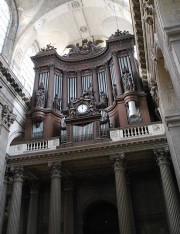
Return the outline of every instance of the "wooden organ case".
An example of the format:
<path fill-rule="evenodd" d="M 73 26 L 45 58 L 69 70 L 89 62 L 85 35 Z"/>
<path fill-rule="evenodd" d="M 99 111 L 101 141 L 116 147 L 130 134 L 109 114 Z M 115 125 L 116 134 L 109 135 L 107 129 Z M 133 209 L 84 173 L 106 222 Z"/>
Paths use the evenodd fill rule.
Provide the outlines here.
<path fill-rule="evenodd" d="M 119 30 L 106 41 L 106 46 L 103 48 L 98 45 L 100 40 L 93 41 L 83 40 L 81 44 L 71 45 L 67 47 L 70 48 L 69 54 L 60 57 L 53 46 L 49 45 L 32 58 L 35 65 L 35 80 L 32 98 L 31 107 L 27 115 L 25 137 L 26 140 L 37 138 L 41 138 L 45 139 L 60 136 L 60 147 L 77 144 L 81 144 L 85 141 L 88 142 L 109 141 L 109 128 L 122 128 L 141 123 L 149 123 L 150 119 L 146 99 L 146 95 L 143 91 L 136 60 L 134 56 L 134 36 L 126 32 L 121 32 Z"/>

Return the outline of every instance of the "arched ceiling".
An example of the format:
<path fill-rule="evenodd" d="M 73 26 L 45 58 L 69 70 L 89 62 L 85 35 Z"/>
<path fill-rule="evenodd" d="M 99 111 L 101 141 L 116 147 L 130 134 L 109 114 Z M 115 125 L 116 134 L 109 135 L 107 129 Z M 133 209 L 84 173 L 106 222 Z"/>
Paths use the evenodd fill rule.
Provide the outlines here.
<path fill-rule="evenodd" d="M 121 31 L 126 30 L 132 32 L 131 18 L 128 0 L 76 0 L 72 1 L 62 0 L 16 0 L 16 3 L 19 15 L 19 27 L 16 42 L 16 48 L 15 53 L 19 47 L 19 49 L 23 55 L 27 50 L 30 47 L 35 43 L 40 49 L 50 43 L 57 48 L 58 53 L 61 54 L 65 52 L 65 47 L 69 44 L 76 42 L 85 38 L 97 38 L 106 39 L 119 28 Z"/>

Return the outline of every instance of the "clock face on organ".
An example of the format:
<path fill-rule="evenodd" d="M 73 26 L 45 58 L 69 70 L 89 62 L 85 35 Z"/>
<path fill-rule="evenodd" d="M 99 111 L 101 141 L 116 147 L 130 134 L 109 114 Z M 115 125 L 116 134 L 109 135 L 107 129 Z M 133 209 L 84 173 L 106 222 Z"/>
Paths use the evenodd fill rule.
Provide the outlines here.
<path fill-rule="evenodd" d="M 87 111 L 88 107 L 87 105 L 83 104 L 82 104 L 77 107 L 77 111 L 81 114 L 85 113 Z"/>

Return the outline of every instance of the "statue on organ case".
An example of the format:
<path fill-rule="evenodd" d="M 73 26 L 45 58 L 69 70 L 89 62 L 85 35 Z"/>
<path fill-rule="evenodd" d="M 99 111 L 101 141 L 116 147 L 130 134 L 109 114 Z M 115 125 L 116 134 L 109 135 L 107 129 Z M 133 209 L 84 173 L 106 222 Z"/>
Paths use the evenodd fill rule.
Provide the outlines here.
<path fill-rule="evenodd" d="M 135 90 L 135 86 L 132 79 L 131 75 L 128 68 L 127 67 L 124 67 L 123 71 L 122 69 L 122 79 L 125 93 L 127 91 L 133 91 Z"/>
<path fill-rule="evenodd" d="M 57 94 L 56 94 L 54 98 L 53 104 L 53 108 L 56 110 L 60 110 L 61 108 L 61 104 L 60 103 L 61 99 L 59 98 Z"/>
<path fill-rule="evenodd" d="M 39 87 L 36 93 L 36 100 L 35 107 L 39 107 L 44 108 L 45 106 L 45 91 L 43 83 L 42 82 L 39 86 Z"/>

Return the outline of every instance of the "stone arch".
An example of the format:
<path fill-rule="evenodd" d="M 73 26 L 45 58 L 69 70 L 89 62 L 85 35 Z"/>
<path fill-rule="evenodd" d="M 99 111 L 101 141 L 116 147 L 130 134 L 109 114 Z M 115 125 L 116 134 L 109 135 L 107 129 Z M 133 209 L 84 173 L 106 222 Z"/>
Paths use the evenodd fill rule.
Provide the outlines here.
<path fill-rule="evenodd" d="M 97 195 L 98 194 L 94 195 L 91 195 L 93 196 L 87 198 L 89 199 L 82 203 L 82 204 L 79 210 L 78 226 L 80 227 L 79 233 L 83 234 L 82 228 L 83 230 L 83 217 L 85 212 L 87 208 L 91 206 L 91 204 L 99 203 L 97 202 L 100 201 L 105 201 L 111 204 L 115 207 L 116 207 L 116 200 L 113 196 L 109 195 L 104 195 L 106 194 L 102 195 Z"/>
<path fill-rule="evenodd" d="M 23 131 L 19 130 L 14 131 L 9 137 L 8 140 L 8 147 L 11 145 L 14 140 L 18 139 L 23 137 Z"/>
<path fill-rule="evenodd" d="M 83 234 L 91 234 L 89 233 L 100 234 L 106 232 L 104 231 L 111 233 L 119 233 L 118 222 L 118 215 L 116 207 L 111 203 L 105 200 L 98 200 L 98 201 L 91 203 L 86 209 L 83 215 Z"/>
<path fill-rule="evenodd" d="M 18 14 L 15 2 L 14 0 L 8 1 L 10 0 L 5 0 L 9 8 L 10 12 L 10 22 L 8 30 L 4 43 L 2 50 L 2 55 L 8 63 L 10 63 L 12 56 L 13 53 L 15 40 L 17 32 L 18 27 L 18 23 L 19 19 L 18 18 Z"/>

